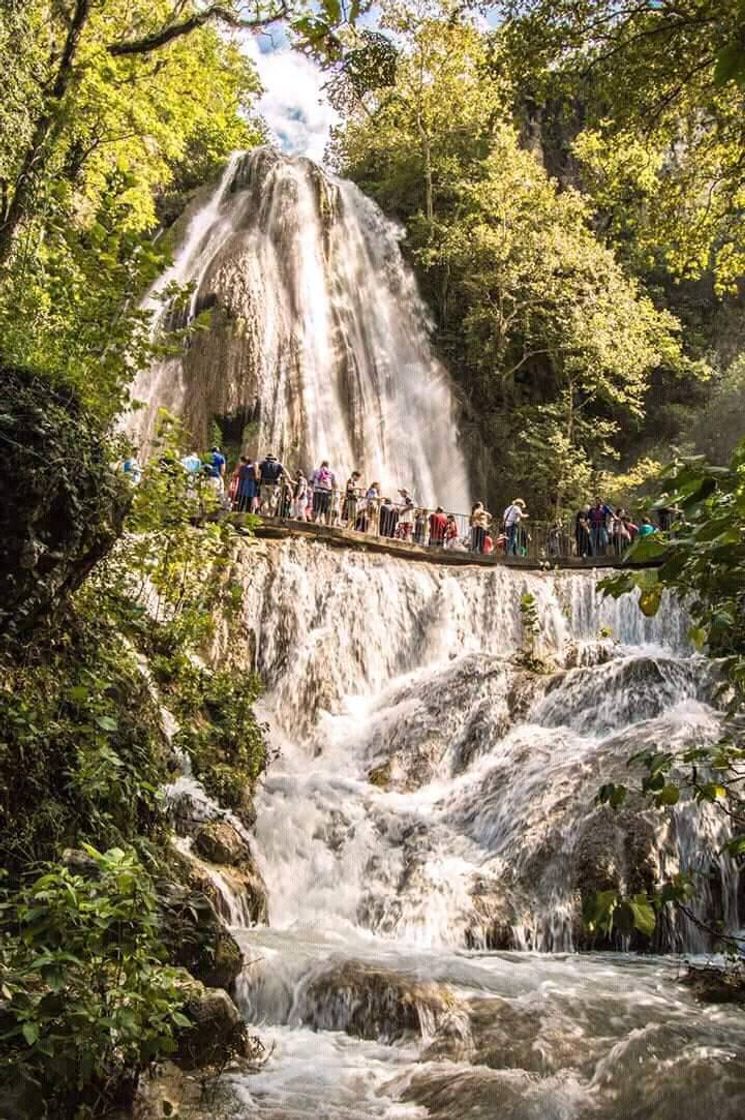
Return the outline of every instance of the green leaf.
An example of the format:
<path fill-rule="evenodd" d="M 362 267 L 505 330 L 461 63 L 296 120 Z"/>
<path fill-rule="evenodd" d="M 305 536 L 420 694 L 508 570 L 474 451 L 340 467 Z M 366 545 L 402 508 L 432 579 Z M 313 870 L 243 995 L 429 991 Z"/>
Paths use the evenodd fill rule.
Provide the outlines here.
<path fill-rule="evenodd" d="M 640 932 L 649 937 L 653 934 L 656 924 L 656 917 L 653 909 L 645 895 L 639 894 L 629 901 L 629 906 L 633 917 L 634 927 Z"/>
<path fill-rule="evenodd" d="M 663 788 L 657 795 L 655 800 L 658 806 L 671 806 L 676 804 L 680 797 L 680 791 L 678 787 L 672 784 L 666 784 Z"/>
<path fill-rule="evenodd" d="M 94 720 L 97 725 L 103 730 L 113 732 L 118 730 L 118 721 L 112 717 L 104 715 L 96 716 Z"/>
<path fill-rule="evenodd" d="M 29 1046 L 33 1046 L 38 1041 L 39 1035 L 39 1029 L 37 1024 L 33 1022 L 25 1022 L 22 1027 L 22 1033 L 25 1040 Z"/>

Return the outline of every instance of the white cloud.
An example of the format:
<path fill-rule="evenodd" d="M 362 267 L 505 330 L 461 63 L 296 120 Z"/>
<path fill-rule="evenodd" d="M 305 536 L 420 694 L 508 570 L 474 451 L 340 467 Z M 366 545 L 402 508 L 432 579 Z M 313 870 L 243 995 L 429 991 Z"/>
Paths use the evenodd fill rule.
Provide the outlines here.
<path fill-rule="evenodd" d="M 267 40 L 261 42 L 252 36 L 245 41 L 246 52 L 255 64 L 265 92 L 256 105 L 278 145 L 289 154 L 301 154 L 320 162 L 332 127 L 340 119 L 321 89 L 326 77 L 314 62 L 291 49 L 284 41 L 275 46 Z"/>

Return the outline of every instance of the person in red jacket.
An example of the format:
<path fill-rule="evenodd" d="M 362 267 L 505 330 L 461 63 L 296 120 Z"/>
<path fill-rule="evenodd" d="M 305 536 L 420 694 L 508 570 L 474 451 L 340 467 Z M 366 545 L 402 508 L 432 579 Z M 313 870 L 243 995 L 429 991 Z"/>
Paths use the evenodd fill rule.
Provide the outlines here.
<path fill-rule="evenodd" d="M 444 512 L 443 507 L 438 506 L 435 512 L 431 513 L 428 520 L 429 524 L 429 545 L 441 547 L 444 545 L 446 531 L 448 520 Z"/>

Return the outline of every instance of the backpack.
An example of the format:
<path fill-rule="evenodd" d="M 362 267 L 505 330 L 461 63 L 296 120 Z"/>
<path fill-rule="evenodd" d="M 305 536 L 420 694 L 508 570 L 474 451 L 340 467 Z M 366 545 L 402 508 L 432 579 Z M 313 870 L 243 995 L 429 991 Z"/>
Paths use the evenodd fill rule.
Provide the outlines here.
<path fill-rule="evenodd" d="M 264 461 L 261 465 L 261 477 L 264 482 L 269 483 L 276 483 L 280 476 L 282 471 L 281 464 L 274 459 L 269 461 Z"/>

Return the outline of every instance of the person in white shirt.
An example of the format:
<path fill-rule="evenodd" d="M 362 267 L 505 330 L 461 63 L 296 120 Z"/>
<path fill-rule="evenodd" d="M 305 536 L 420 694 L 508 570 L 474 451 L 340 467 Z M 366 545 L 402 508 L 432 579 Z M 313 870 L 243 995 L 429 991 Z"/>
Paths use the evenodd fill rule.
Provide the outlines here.
<path fill-rule="evenodd" d="M 503 521 L 505 533 L 507 537 L 507 555 L 517 555 L 518 534 L 520 523 L 529 516 L 525 508 L 525 502 L 519 498 L 514 500 L 505 510 L 503 516 Z"/>

